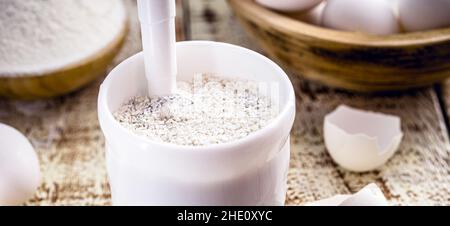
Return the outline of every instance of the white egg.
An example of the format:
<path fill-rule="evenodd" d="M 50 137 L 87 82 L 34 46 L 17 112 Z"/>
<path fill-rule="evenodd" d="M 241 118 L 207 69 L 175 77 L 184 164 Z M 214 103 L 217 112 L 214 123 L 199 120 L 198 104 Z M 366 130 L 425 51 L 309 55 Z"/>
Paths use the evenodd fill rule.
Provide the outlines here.
<path fill-rule="evenodd" d="M 305 12 L 304 12 L 293 14 L 291 16 L 296 19 L 301 21 L 320 26 L 322 22 L 322 17 L 323 11 L 325 7 L 326 3 L 324 2 L 321 3 L 313 8 Z"/>
<path fill-rule="evenodd" d="M 258 3 L 264 6 L 275 10 L 287 12 L 303 11 L 308 10 L 312 8 L 322 2 L 324 0 L 256 0 Z"/>
<path fill-rule="evenodd" d="M 398 3 L 399 11 L 400 21 L 403 27 L 407 31 L 416 31 L 429 30 L 438 28 L 449 27 L 450 25 L 450 0 L 399 0 L 399 5 Z"/>
<path fill-rule="evenodd" d="M 378 35 L 387 35 L 397 33 L 399 32 L 399 24 L 391 3 L 386 0 L 328 0 L 323 13 L 323 19 L 322 21 L 324 26 L 334 29 L 349 31 L 361 32 Z"/>
<path fill-rule="evenodd" d="M 390 115 L 359 110 L 342 105 L 334 111 L 326 116 L 324 122 L 324 135 L 325 145 L 333 160 L 342 167 L 350 171 L 361 172 L 373 170 L 385 164 L 394 154 L 397 150 L 403 137 L 401 129 L 401 121 L 399 117 Z"/>
<path fill-rule="evenodd" d="M 41 176 L 38 158 L 32 146 L 25 136 L 15 129 L 9 126 L 0 123 L 0 205 L 21 205 L 33 196 L 40 183 Z"/>

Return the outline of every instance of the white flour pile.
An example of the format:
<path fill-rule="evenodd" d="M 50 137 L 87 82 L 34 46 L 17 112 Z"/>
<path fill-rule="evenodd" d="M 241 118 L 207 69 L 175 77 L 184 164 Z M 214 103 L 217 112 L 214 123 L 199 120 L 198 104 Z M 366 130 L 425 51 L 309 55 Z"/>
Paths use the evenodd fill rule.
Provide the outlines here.
<path fill-rule="evenodd" d="M 123 30 L 126 18 L 125 8 L 121 0 L 0 0 L 0 76 L 14 76 L 30 74 L 42 74 L 60 68 L 65 65 L 73 63 L 92 55 L 112 42 L 117 35 Z"/>
<path fill-rule="evenodd" d="M 135 97 L 121 107 L 113 116 L 125 127 L 140 135 L 145 136 L 155 141 L 191 146 L 198 146 L 212 144 L 224 143 L 245 137 L 267 125 L 278 113 L 267 97 L 260 95 L 257 82 L 237 80 L 227 80 L 212 76 L 196 76 L 193 82 L 178 82 L 178 94 L 159 98 Z"/>

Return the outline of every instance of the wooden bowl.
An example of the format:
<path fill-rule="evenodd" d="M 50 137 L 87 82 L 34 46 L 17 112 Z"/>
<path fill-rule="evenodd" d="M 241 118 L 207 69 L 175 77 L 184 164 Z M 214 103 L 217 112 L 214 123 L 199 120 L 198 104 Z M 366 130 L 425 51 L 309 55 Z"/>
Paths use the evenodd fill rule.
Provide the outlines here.
<path fill-rule="evenodd" d="M 330 86 L 357 91 L 369 92 L 406 89 L 426 86 L 443 80 L 450 76 L 450 28 L 421 32 L 383 36 L 370 35 L 361 33 L 338 31 L 319 27 L 295 20 L 288 16 L 267 9 L 259 5 L 252 0 L 228 0 L 231 6 L 244 26 L 260 43 L 270 56 L 294 72 L 310 79 L 319 81 Z"/>
<path fill-rule="evenodd" d="M 120 32 L 106 47 L 86 58 L 80 61 L 64 66 L 59 69 L 53 71 L 42 75 L 28 75 L 13 77 L 0 76 L 0 97 L 9 99 L 26 100 L 34 100 L 38 99 L 49 98 L 66 94 L 81 88 L 94 80 L 99 76 L 105 73 L 109 65 L 117 54 L 124 42 L 128 29 L 128 21 L 125 19 L 123 28 Z"/>

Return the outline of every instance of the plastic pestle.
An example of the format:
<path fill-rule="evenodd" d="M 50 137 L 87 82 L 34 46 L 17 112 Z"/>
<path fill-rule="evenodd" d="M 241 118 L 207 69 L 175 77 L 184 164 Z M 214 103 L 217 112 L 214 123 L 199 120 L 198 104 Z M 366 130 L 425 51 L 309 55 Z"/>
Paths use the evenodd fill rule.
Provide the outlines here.
<path fill-rule="evenodd" d="M 139 18 L 141 25 L 141 29 L 143 49 L 144 54 L 145 70 L 148 86 L 148 93 L 149 97 L 162 96 L 173 94 L 176 88 L 177 63 L 176 60 L 176 34 L 175 27 L 176 5 L 175 0 L 138 0 L 138 6 Z"/>

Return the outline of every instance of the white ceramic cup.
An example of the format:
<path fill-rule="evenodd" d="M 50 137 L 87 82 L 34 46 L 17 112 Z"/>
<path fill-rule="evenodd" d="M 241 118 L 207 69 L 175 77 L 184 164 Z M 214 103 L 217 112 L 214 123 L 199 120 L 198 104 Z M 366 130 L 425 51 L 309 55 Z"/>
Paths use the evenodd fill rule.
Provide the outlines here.
<path fill-rule="evenodd" d="M 147 94 L 143 58 L 142 52 L 126 60 L 115 68 L 101 85 L 98 106 L 100 124 L 106 139 L 106 158 L 113 205 L 276 205 L 283 205 L 285 200 L 290 151 L 289 136 L 295 116 L 295 96 L 291 82 L 281 68 L 267 58 L 253 51 L 229 44 L 205 41 L 177 42 L 178 80 L 191 80 L 196 73 L 212 73 L 227 77 L 239 78 L 279 84 L 279 115 L 265 127 L 240 140 L 222 144 L 194 147 L 155 142 L 135 134 L 122 126 L 114 118 L 112 113 L 133 96 Z"/>

